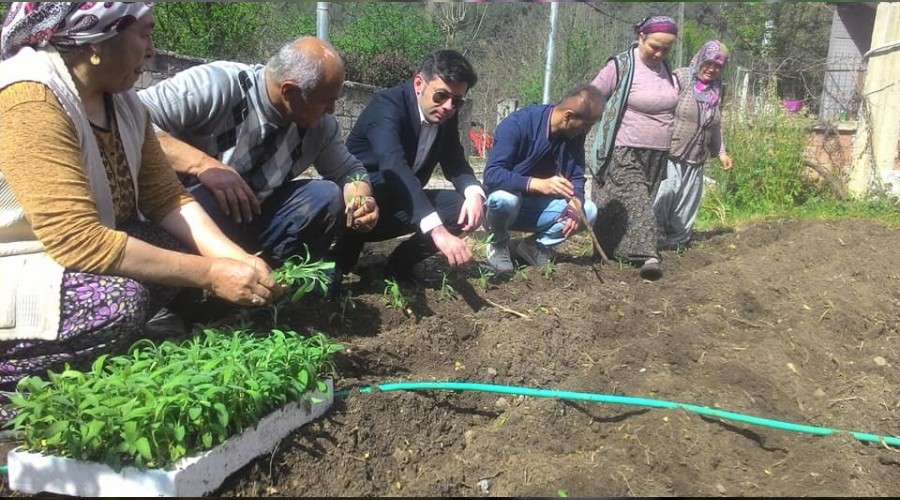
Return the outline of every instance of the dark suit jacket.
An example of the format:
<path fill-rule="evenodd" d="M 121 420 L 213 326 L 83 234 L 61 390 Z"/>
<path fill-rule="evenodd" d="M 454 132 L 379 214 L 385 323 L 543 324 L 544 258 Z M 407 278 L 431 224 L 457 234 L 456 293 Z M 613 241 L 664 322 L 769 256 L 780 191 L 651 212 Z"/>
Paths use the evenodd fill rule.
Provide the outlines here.
<path fill-rule="evenodd" d="M 391 189 L 400 191 L 391 195 L 411 204 L 412 220 L 415 225 L 435 210 L 423 190 L 431 177 L 437 164 L 440 163 L 445 178 L 452 182 L 458 192 L 463 193 L 466 188 L 473 185 L 481 186 L 467 160 L 459 138 L 458 125 L 458 114 L 440 125 L 433 145 L 419 171 L 414 174 L 411 168 L 415 161 L 421 127 L 418 105 L 412 78 L 404 83 L 377 93 L 361 114 L 346 140 L 347 149 L 364 164 L 368 171 L 381 173 L 372 178 L 375 183 L 380 176 L 391 185 Z"/>

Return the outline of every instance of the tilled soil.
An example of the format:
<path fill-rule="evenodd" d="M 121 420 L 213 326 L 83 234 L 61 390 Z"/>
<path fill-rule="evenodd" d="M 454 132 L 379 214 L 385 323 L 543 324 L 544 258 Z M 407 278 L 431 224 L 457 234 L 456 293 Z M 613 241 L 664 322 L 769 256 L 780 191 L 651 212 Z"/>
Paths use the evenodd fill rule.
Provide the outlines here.
<path fill-rule="evenodd" d="M 529 269 L 483 282 L 475 268 L 447 273 L 447 287 L 441 287 L 442 261 L 432 258 L 427 274 L 438 278 L 437 285 L 402 288 L 411 312 L 386 306 L 380 263 L 393 242 L 369 248 L 361 278 L 351 275 L 352 304 L 311 299 L 282 312 L 280 320 L 298 331 L 324 331 L 348 347 L 338 358 L 337 389 L 395 381 L 461 381 L 639 397 L 693 404 L 792 423 L 890 436 L 899 436 L 900 276 L 892 256 L 900 240 L 896 229 L 861 221 L 823 222 L 769 221 L 731 232 L 701 235 L 689 250 L 664 253 L 662 281 L 643 282 L 633 268 L 592 265 L 589 239 L 583 235 L 564 245 L 554 267 Z M 845 433 L 817 436 L 705 416 L 685 410 L 475 392 L 442 391 L 358 393 L 339 398 L 325 417 L 305 426 L 234 476 L 216 495 L 227 496 L 760 496 L 892 496 L 900 493 L 900 451 L 875 443 L 865 443 Z"/>

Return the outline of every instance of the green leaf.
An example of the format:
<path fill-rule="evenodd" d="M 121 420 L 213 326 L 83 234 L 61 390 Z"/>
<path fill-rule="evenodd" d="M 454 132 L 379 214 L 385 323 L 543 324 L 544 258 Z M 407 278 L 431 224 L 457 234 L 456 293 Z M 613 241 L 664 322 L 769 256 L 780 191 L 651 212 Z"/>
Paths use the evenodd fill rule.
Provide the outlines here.
<path fill-rule="evenodd" d="M 224 428 L 227 427 L 229 419 L 229 414 L 225 406 L 221 403 L 216 403 L 213 408 L 216 410 L 219 424 Z"/>
<path fill-rule="evenodd" d="M 128 421 L 123 424 L 124 435 L 126 442 L 133 446 L 137 440 L 140 436 L 140 432 L 137 427 L 137 421 Z"/>
<path fill-rule="evenodd" d="M 91 370 L 93 374 L 98 375 L 102 372 L 106 360 L 109 356 L 109 354 L 103 354 L 96 359 L 92 364 Z"/>
<path fill-rule="evenodd" d="M 137 450 L 144 459 L 149 461 L 153 458 L 149 442 L 146 437 L 141 437 L 136 441 L 135 446 Z"/>
<path fill-rule="evenodd" d="M 104 427 L 106 425 L 104 421 L 96 420 L 90 422 L 87 426 L 87 430 L 82 437 L 83 442 L 89 442 L 98 437 L 101 431 Z"/>
<path fill-rule="evenodd" d="M 212 446 L 213 437 L 211 431 L 207 431 L 202 434 L 201 439 L 204 447 L 207 449 L 211 448 Z"/>

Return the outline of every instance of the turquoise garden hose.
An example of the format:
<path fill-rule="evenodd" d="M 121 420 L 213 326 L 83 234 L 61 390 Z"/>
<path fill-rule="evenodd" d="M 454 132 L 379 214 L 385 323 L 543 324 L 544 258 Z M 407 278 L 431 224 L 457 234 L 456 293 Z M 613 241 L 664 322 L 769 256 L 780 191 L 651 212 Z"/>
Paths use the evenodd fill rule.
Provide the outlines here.
<path fill-rule="evenodd" d="M 838 433 L 847 433 L 859 441 L 895 446 L 900 446 L 900 438 L 859 432 L 845 431 L 829 428 L 798 424 L 747 415 L 700 406 L 669 401 L 644 398 L 523 387 L 465 382 L 402 382 L 371 385 L 358 388 L 361 393 L 404 391 L 427 391 L 440 390 L 484 392 L 547 398 L 648 407 L 652 408 L 679 409 L 711 417 L 719 418 L 776 429 L 823 436 Z M 347 389 L 335 392 L 336 397 L 346 397 L 352 390 Z"/>
<path fill-rule="evenodd" d="M 358 387 L 360 393 L 404 391 L 432 391 L 439 390 L 495 393 L 557 399 L 669 409 L 680 409 L 706 416 L 724 419 L 776 429 L 822 436 L 834 434 L 846 433 L 860 441 L 900 447 L 900 438 L 859 432 L 845 431 L 830 428 L 804 425 L 747 415 L 695 405 L 645 398 L 522 387 L 481 383 L 461 382 L 402 382 L 380 384 Z M 346 397 L 351 393 L 352 389 L 335 390 L 335 397 Z M 0 466 L 0 474 L 7 474 L 7 466 Z"/>

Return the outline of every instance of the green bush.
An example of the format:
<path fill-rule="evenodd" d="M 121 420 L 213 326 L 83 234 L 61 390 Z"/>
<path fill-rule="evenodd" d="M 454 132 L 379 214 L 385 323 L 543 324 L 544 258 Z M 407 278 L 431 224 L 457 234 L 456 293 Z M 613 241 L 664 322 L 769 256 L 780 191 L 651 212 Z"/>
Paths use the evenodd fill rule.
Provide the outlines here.
<path fill-rule="evenodd" d="M 705 188 L 697 223 L 698 229 L 729 226 L 740 220 L 752 220 L 775 216 L 786 216 L 819 219 L 850 218 L 877 218 L 886 222 L 898 221 L 897 201 L 885 196 L 840 200 L 827 182 L 807 174 L 804 155 L 812 120 L 803 114 L 791 115 L 782 110 L 773 98 L 761 110 L 741 117 L 735 112 L 728 112 L 724 118 L 724 129 L 726 145 L 735 167 L 727 172 L 719 169 L 717 160 L 712 159 L 705 170 L 705 175 L 713 180 L 714 184 Z"/>
<path fill-rule="evenodd" d="M 816 184 L 804 179 L 804 169 L 803 156 L 809 120 L 802 116 L 789 115 L 772 103 L 769 108 L 741 120 L 736 117 L 726 117 L 725 138 L 729 153 L 737 166 L 728 172 L 710 168 L 707 173 L 716 179 L 724 202 L 737 213 L 767 213 L 786 210 L 798 205 L 818 191 Z"/>
<path fill-rule="evenodd" d="M 348 80 L 378 86 L 393 86 L 410 78 L 427 55 L 444 45 L 438 26 L 416 4 L 370 2 L 353 5 L 353 17 L 335 33 L 332 40 L 335 47 L 342 55 L 345 61 Z"/>

